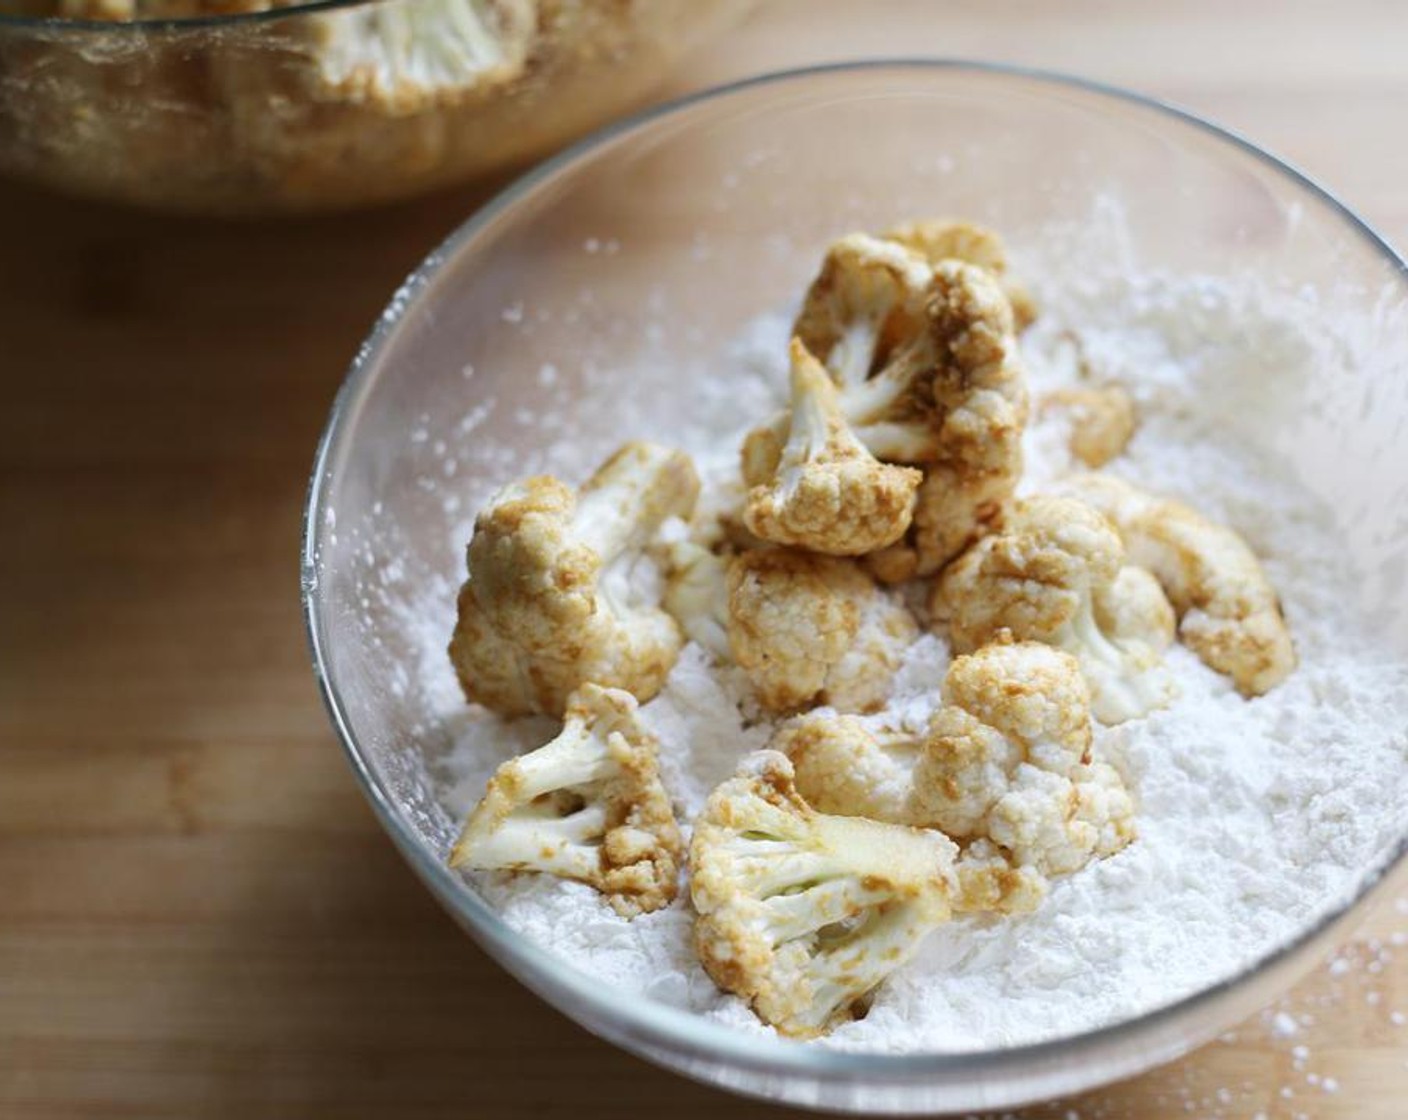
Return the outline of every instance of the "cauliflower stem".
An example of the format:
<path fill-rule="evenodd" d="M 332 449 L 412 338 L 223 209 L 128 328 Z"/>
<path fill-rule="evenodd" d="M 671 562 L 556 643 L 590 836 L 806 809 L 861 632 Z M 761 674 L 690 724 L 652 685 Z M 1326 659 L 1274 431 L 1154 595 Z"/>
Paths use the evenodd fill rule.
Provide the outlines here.
<path fill-rule="evenodd" d="M 494 775 L 451 851 L 451 867 L 539 872 L 586 882 L 603 893 L 618 912 L 627 917 L 661 908 L 675 898 L 682 844 L 669 799 L 658 777 L 656 741 L 639 722 L 636 702 L 628 693 L 587 684 L 569 700 L 562 732 L 543 747 L 505 763 Z"/>

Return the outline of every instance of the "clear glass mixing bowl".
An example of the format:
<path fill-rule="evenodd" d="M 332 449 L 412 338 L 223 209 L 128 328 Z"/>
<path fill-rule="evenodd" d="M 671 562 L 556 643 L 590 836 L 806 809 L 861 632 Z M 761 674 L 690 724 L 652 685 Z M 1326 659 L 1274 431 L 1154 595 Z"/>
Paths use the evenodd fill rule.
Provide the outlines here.
<path fill-rule="evenodd" d="M 323 0 L 245 13 L 245 0 L 229 0 L 230 15 L 128 22 L 36 18 L 25 13 L 53 9 L 53 0 L 0 0 L 0 173 L 79 194 L 171 210 L 243 215 L 346 208 L 400 199 L 525 163 L 640 103 L 686 49 L 725 29 L 756 0 Z"/>
<path fill-rule="evenodd" d="M 1408 437 L 1408 282 L 1404 262 L 1351 212 L 1301 175 L 1242 140 L 1169 107 L 1080 81 L 999 68 L 931 61 L 828 67 L 758 79 L 696 97 L 611 128 L 542 166 L 481 211 L 429 257 L 387 308 L 340 392 L 312 474 L 303 557 L 305 604 L 316 670 L 334 723 L 375 811 L 418 875 L 481 946 L 536 993 L 599 1035 L 681 1073 L 748 1094 L 830 1109 L 882 1112 L 949 1111 L 1010 1106 L 1122 1078 L 1186 1052 L 1272 999 L 1335 942 L 1371 890 L 1402 860 L 1403 844 L 1364 873 L 1355 898 L 1330 901 L 1314 927 L 1225 982 L 1134 1020 L 1045 1043 L 975 1054 L 864 1055 L 738 1034 L 665 1005 L 621 998 L 514 934 L 443 859 L 455 826 L 432 799 L 430 776 L 450 732 L 434 718 L 417 663 L 426 618 L 448 637 L 470 513 L 495 485 L 535 464 L 552 440 L 581 439 L 602 455 L 628 435 L 669 437 L 699 406 L 693 386 L 719 365 L 722 348 L 759 309 L 786 307 L 812 273 L 821 246 L 838 233 L 932 213 L 967 216 L 999 228 L 1018 252 L 1046 229 L 1080 227 L 1100 206 L 1120 206 L 1128 226 L 1123 252 L 1143 267 L 1234 278 L 1254 273 L 1273 288 L 1314 295 L 1326 335 L 1343 342 L 1344 362 L 1312 385 L 1247 386 L 1262 403 L 1228 419 L 1295 462 L 1306 484 L 1336 510 L 1364 603 L 1378 615 L 1391 646 L 1408 655 Z M 1050 263 L 1046 283 L 1078 282 L 1089 262 L 1078 254 Z M 622 422 L 625 398 L 648 432 Z"/>

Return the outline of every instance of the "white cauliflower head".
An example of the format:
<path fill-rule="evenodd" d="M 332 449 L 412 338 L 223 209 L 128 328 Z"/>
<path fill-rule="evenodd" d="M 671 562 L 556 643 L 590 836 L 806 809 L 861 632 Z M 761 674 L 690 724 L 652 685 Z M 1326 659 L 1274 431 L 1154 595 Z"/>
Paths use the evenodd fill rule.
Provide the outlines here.
<path fill-rule="evenodd" d="M 1067 498 L 1037 497 L 1016 503 L 1001 530 L 980 540 L 946 569 L 935 588 L 930 605 L 936 621 L 947 622 L 954 648 L 968 652 L 1001 637 L 1047 643 L 1076 654 L 1092 691 L 1094 715 L 1107 724 L 1141 716 L 1172 701 L 1175 686 L 1162 666 L 1162 653 L 1172 639 L 1172 611 L 1147 576 L 1125 574 L 1124 549 L 1110 521 L 1086 503 Z"/>
<path fill-rule="evenodd" d="M 544 475 L 503 488 L 478 516 L 468 550 L 469 575 L 459 594 L 457 624 L 448 650 L 467 697 L 506 716 L 540 711 L 560 715 L 570 693 L 586 681 L 626 689 L 644 701 L 658 692 L 683 643 L 675 620 L 652 603 L 635 601 L 628 576 L 646 543 L 668 516 L 688 517 L 700 485 L 690 459 L 684 453 L 644 442 L 631 442 L 619 449 L 575 495 L 565 484 Z"/>
<path fill-rule="evenodd" d="M 766 541 L 832 555 L 859 555 L 887 546 L 902 536 L 909 526 L 921 474 L 918 470 L 879 462 L 854 435 L 840 412 L 836 389 L 823 368 L 796 337 L 791 342 L 791 403 L 787 438 L 766 481 L 751 486 L 744 513 L 744 523 L 750 531 Z"/>
<path fill-rule="evenodd" d="M 1210 520 L 1186 504 L 1152 495 L 1109 476 L 1090 475 L 1072 482 L 1072 490 L 1110 519 L 1121 535 L 1133 561 L 1150 569 L 1178 614 L 1178 636 L 1210 667 L 1229 676 L 1245 696 L 1260 696 L 1283 681 L 1297 666 L 1295 649 L 1277 595 L 1254 552 L 1234 529 Z"/>
<path fill-rule="evenodd" d="M 764 750 L 751 758 L 735 777 L 715 789 L 695 825 L 690 854 L 692 899 L 696 910 L 695 945 L 704 967 L 719 986 L 747 1000 L 759 1017 L 786 1035 L 809 1038 L 826 1032 L 858 1011 L 868 994 L 917 952 L 924 935 L 949 919 L 957 882 L 953 864 L 956 847 L 942 835 L 864 819 L 824 815 L 813 810 L 795 791 L 791 764 L 780 754 Z"/>
<path fill-rule="evenodd" d="M 728 573 L 728 637 L 733 656 L 749 676 L 762 706 L 773 711 L 789 711 L 812 704 L 826 704 L 844 711 L 867 711 L 880 707 L 888 697 L 894 672 L 919 630 L 908 611 L 878 588 L 859 566 L 848 560 L 777 549 L 744 552 L 731 560 Z"/>
<path fill-rule="evenodd" d="M 451 851 L 450 866 L 486 870 L 533 871 L 583 881 L 605 894 L 618 913 L 628 917 L 666 907 L 676 896 L 682 843 L 669 798 L 658 776 L 658 742 L 640 723 L 635 699 L 624 691 L 585 684 L 568 700 L 562 733 L 541 748 L 505 762 L 494 775 Z"/>
<path fill-rule="evenodd" d="M 799 791 L 817 809 L 940 830 L 966 845 L 958 865 L 962 888 L 959 909 L 1031 909 L 1042 895 L 1047 876 L 1069 873 L 1124 846 L 1133 835 L 1133 804 L 1116 770 L 1092 759 L 1092 730 L 1088 690 L 1075 657 L 1039 642 L 990 646 L 954 660 L 944 683 L 944 703 L 921 734 L 872 727 L 867 721 L 820 712 L 802 716 L 780 730 L 771 745 L 792 759 Z"/>

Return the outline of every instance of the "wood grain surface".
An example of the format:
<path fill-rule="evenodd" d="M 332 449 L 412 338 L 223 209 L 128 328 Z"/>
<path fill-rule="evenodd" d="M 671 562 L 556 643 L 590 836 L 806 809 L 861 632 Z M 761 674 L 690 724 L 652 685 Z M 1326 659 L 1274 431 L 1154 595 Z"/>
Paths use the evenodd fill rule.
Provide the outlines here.
<path fill-rule="evenodd" d="M 784 1112 L 686 1083 L 599 1042 L 530 996 L 479 953 L 419 887 L 375 826 L 335 745 L 311 683 L 298 611 L 297 538 L 307 472 L 323 417 L 354 348 L 400 278 L 486 195 L 481 187 L 364 215 L 245 225 L 157 218 L 0 185 L 0 937 L 0 1117 L 446 1117 L 769 1116 Z M 1234 127 L 1321 177 L 1398 244 L 1408 244 L 1408 8 L 1394 0 L 1241 4 L 1112 0 L 864 3 L 774 0 L 732 37 L 690 58 L 669 93 L 775 67 L 855 56 L 932 54 L 1003 59 L 1080 72 L 1174 99 Z M 1403 1118 L 1408 1107 L 1408 957 L 1408 914 L 1390 898 L 1338 964 L 1315 975 L 1284 1004 L 1179 1064 L 1088 1097 L 1031 1110 L 1030 1116 L 1128 1118 L 1175 1116 Z"/>

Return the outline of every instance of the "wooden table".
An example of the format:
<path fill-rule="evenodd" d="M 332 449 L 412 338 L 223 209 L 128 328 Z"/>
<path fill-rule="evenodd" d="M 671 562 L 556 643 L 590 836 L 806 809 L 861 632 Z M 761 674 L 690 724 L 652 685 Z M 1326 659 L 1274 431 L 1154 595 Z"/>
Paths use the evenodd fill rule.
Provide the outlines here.
<path fill-rule="evenodd" d="M 159 219 L 1 186 L 0 199 L 0 783 L 0 1117 L 611 1117 L 661 1109 L 683 1117 L 781 1115 L 681 1081 L 597 1041 L 531 997 L 480 954 L 419 888 L 374 824 L 339 754 L 314 693 L 299 620 L 296 545 L 307 470 L 327 407 L 355 346 L 401 276 L 483 197 L 470 189 L 379 213 L 256 226 Z M 820 4 L 772 2 L 736 36 L 694 57 L 675 78 L 673 93 L 767 68 L 849 56 L 924 53 L 1006 59 L 1085 73 L 1173 98 L 1243 131 L 1323 178 L 1399 244 L 1408 244 L 1407 9 L 1393 0 L 1228 5 L 1217 0 L 1131 4 L 1110 0 Z M 1084 1099 L 1032 1111 L 1037 1116 L 1404 1117 L 1408 1096 L 1407 955 L 1391 955 L 1408 917 L 1388 904 L 1341 964 L 1306 983 L 1276 1020 L 1264 1017 L 1173 1067 Z"/>

